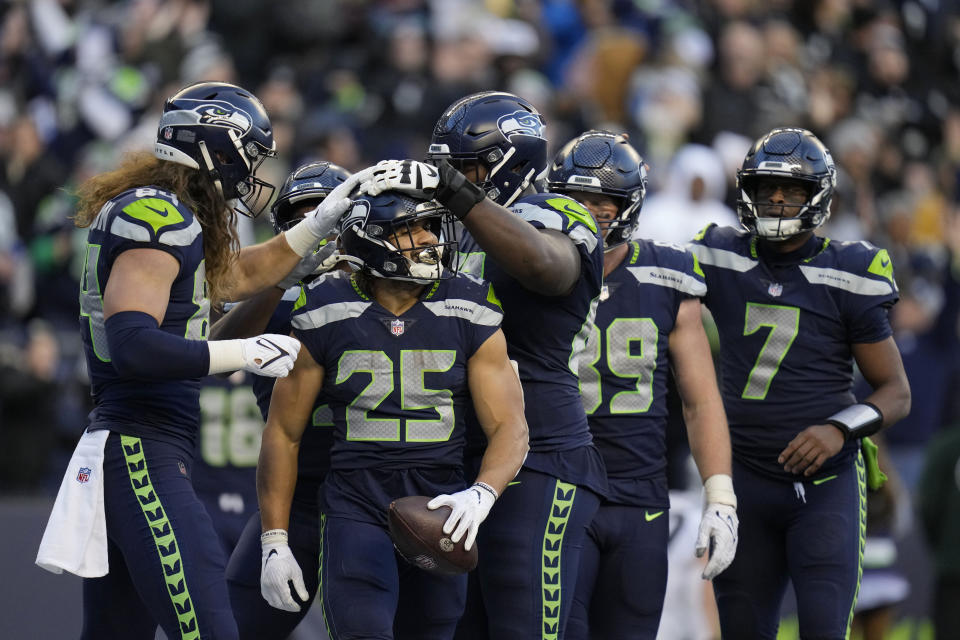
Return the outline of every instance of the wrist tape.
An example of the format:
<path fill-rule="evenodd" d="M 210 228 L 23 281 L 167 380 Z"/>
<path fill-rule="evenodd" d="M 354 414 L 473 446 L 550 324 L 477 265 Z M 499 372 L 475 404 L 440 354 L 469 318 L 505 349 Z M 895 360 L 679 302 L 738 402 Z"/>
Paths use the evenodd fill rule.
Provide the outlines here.
<path fill-rule="evenodd" d="M 724 474 L 715 474 L 706 479 L 704 483 L 705 500 L 706 504 L 715 503 L 723 504 L 737 508 L 737 499 L 734 490 L 731 476 Z"/>
<path fill-rule="evenodd" d="M 288 544 L 288 531 L 281 529 L 272 529 L 262 533 L 260 537 L 262 547 L 263 546 L 281 544 Z"/>

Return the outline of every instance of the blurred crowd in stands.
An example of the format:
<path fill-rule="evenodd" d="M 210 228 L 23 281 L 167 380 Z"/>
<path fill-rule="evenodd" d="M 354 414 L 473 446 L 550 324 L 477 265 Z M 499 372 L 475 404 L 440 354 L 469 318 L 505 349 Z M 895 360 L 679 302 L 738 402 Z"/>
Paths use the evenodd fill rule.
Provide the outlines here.
<path fill-rule="evenodd" d="M 928 442 L 958 421 L 960 275 L 960 12 L 947 0 L 290 0 L 9 0 L 0 6 L 0 439 L 0 494 L 52 494 L 90 406 L 77 325 L 79 281 L 86 232 L 72 226 L 73 188 L 87 176 L 111 168 L 125 151 L 150 148 L 163 99 L 187 83 L 205 80 L 233 81 L 253 91 L 263 100 L 274 124 L 280 159 L 265 166 L 266 178 L 279 186 L 289 169 L 309 159 L 325 159 L 355 170 L 389 157 L 423 158 L 433 123 L 448 104 L 464 94 L 487 89 L 509 90 L 530 99 L 544 113 L 552 152 L 581 131 L 598 128 L 627 132 L 650 166 L 650 186 L 640 222 L 643 236 L 684 243 L 708 220 L 724 219 L 736 226 L 734 174 L 752 140 L 775 126 L 808 127 L 829 146 L 839 166 L 838 196 L 824 234 L 836 240 L 868 240 L 891 251 L 902 296 L 891 316 L 913 390 L 913 414 L 887 433 L 888 448 L 907 493 L 917 492 Z M 272 233 L 265 215 L 241 230 L 247 241 Z"/>

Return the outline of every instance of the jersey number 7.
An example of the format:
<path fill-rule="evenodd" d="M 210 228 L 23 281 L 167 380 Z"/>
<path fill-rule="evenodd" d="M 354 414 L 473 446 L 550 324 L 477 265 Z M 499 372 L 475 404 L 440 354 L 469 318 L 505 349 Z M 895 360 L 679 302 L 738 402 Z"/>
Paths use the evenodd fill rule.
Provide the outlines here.
<path fill-rule="evenodd" d="M 799 325 L 799 308 L 787 306 L 771 305 L 747 302 L 743 336 L 751 335 L 763 327 L 768 327 L 770 331 L 750 372 L 741 397 L 745 399 L 764 400 L 767 394 L 772 381 L 798 333 Z"/>

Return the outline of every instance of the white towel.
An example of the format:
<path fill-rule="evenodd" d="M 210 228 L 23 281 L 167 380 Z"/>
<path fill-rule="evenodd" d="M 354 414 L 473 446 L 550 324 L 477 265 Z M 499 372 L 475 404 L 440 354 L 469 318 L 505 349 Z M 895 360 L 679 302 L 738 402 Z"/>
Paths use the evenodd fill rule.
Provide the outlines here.
<path fill-rule="evenodd" d="M 101 577 L 108 573 L 108 558 L 106 528 L 104 509 L 104 490 L 103 467 L 105 443 L 110 432 L 106 430 L 83 433 L 72 456 L 63 479 L 37 554 L 36 564 L 42 568 L 57 574 L 67 571 L 82 577 Z"/>

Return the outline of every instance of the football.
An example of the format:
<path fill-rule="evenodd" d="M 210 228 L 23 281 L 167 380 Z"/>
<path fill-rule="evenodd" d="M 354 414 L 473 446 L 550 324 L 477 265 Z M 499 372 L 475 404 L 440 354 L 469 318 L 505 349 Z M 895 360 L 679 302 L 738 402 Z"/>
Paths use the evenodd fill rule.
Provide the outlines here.
<path fill-rule="evenodd" d="M 476 541 L 470 551 L 466 551 L 463 546 L 466 535 L 457 543 L 453 543 L 449 536 L 443 532 L 442 528 L 452 510 L 445 505 L 435 510 L 428 509 L 427 504 L 432 498 L 425 496 L 408 496 L 392 501 L 388 509 L 388 519 L 390 535 L 397 550 L 407 561 L 424 570 L 448 574 L 462 574 L 470 571 L 478 565 L 478 546 Z"/>

